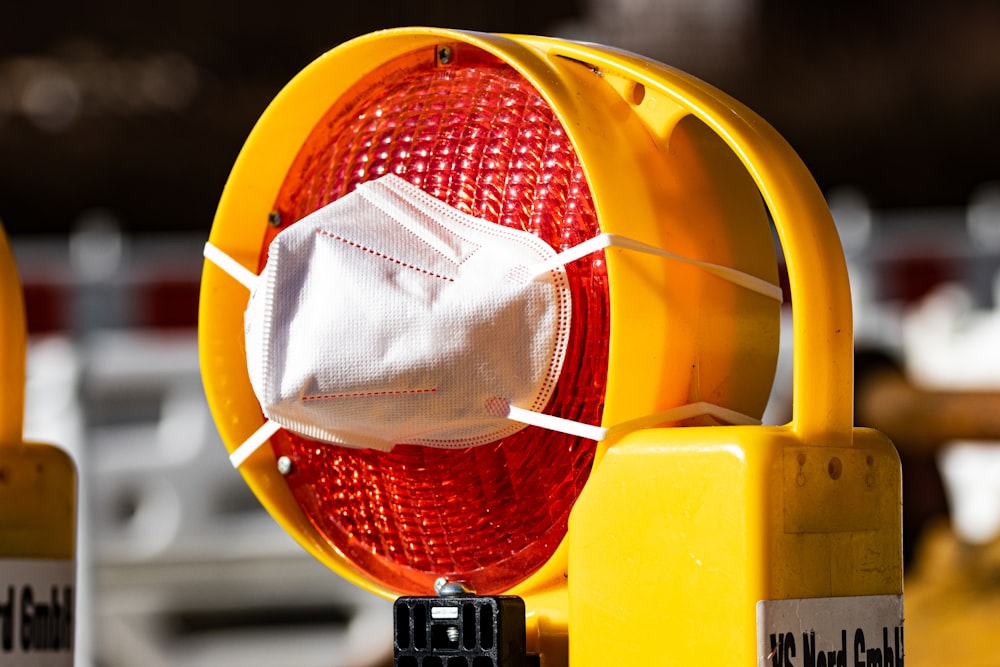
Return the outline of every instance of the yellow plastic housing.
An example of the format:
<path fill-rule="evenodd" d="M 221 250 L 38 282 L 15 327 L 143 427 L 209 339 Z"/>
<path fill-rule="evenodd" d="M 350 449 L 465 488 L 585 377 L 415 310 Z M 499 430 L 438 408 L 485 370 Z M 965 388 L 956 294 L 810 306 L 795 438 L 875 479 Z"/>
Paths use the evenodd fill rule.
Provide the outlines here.
<path fill-rule="evenodd" d="M 209 240 L 252 271 L 256 269 L 268 218 L 279 189 L 302 142 L 331 104 L 368 72 L 407 53 L 424 52 L 432 59 L 439 46 L 459 42 L 477 47 L 510 64 L 543 95 L 560 120 L 581 159 L 602 231 L 622 234 L 691 258 L 726 265 L 777 283 L 777 264 L 767 214 L 758 190 L 736 156 L 712 130 L 665 97 L 644 96 L 642 84 L 613 71 L 598 72 L 559 42 L 421 28 L 384 31 L 339 46 L 302 71 L 268 107 L 244 146 L 225 189 Z M 611 295 L 610 371 L 603 424 L 608 426 L 701 399 L 759 417 L 765 406 L 774 371 L 779 335 L 779 303 L 687 265 L 629 251 L 606 250 Z M 206 262 L 203 276 L 200 321 L 201 365 L 208 398 L 224 441 L 231 451 L 259 427 L 264 420 L 247 378 L 245 353 L 241 345 L 247 291 L 214 265 Z M 261 449 L 240 468 L 251 487 L 276 518 L 314 554 L 345 577 L 389 597 L 398 594 L 369 581 L 315 531 L 292 500 L 268 447 Z M 563 581 L 566 557 L 562 547 L 544 568 L 516 589 L 527 597 Z"/>
<path fill-rule="evenodd" d="M 777 264 L 768 218 L 772 217 L 785 254 L 794 311 L 794 399 L 792 423 L 781 427 L 691 427 L 635 431 L 601 447 L 590 479 L 572 512 L 567 538 L 547 564 L 509 592 L 525 596 L 529 617 L 529 650 L 540 652 L 543 664 L 619 664 L 631 658 L 675 663 L 700 662 L 726 646 L 726 664 L 751 664 L 755 657 L 755 603 L 764 599 L 902 593 L 899 460 L 891 444 L 876 432 L 853 429 L 853 336 L 847 272 L 832 218 L 812 177 L 786 142 L 759 117 L 715 88 L 667 66 L 615 49 L 544 38 L 408 28 L 372 33 L 336 48 L 303 70 L 266 109 L 234 165 L 209 240 L 249 269 L 256 270 L 267 218 L 289 167 L 308 133 L 333 102 L 366 73 L 404 54 L 454 43 L 473 45 L 502 59 L 533 84 L 561 120 L 585 170 L 602 230 L 626 235 L 695 259 L 724 264 L 777 283 Z M 760 416 L 769 395 L 778 343 L 779 305 L 684 265 L 612 249 L 607 254 L 611 307 L 610 358 L 604 422 L 608 426 L 696 399 Z M 205 264 L 200 310 L 200 349 L 204 384 L 220 432 L 230 452 L 259 427 L 263 418 L 248 381 L 241 342 L 246 290 L 210 262 Z M 277 470 L 273 453 L 264 446 L 240 468 L 247 482 L 278 522 L 315 556 L 352 582 L 388 598 L 396 594 L 369 580 L 321 537 L 302 514 Z"/>
<path fill-rule="evenodd" d="M 6 235 L 0 225 L 0 559 L 72 560 L 75 556 L 76 496 L 76 469 L 71 459 L 63 450 L 50 445 L 22 441 L 26 352 L 26 328 L 21 284 Z"/>
<path fill-rule="evenodd" d="M 899 460 L 890 442 L 876 431 L 857 429 L 849 445 L 806 442 L 790 427 L 723 427 L 639 431 L 613 445 L 592 475 L 570 518 L 569 662 L 574 665 L 626 664 L 667 654 L 679 664 L 695 663 L 706 656 L 720 656 L 720 662 L 735 665 L 758 665 L 755 606 L 760 600 L 902 594 L 900 483 Z"/>

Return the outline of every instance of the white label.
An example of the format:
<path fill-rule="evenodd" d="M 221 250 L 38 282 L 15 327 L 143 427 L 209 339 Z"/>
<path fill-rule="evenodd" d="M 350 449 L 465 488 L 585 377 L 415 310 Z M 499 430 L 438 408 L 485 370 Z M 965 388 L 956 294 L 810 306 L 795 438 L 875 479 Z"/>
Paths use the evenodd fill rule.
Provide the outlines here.
<path fill-rule="evenodd" d="M 0 664 L 4 667 L 72 667 L 75 617 L 75 566 L 73 561 L 18 559 L 0 559 Z"/>
<path fill-rule="evenodd" d="M 758 667 L 904 667 L 903 628 L 903 599 L 900 594 L 874 596 L 843 597 L 761 601 L 757 603 L 757 617 Z"/>
<path fill-rule="evenodd" d="M 434 619 L 457 619 L 459 610 L 458 606 L 437 606 L 431 608 L 431 617 Z"/>

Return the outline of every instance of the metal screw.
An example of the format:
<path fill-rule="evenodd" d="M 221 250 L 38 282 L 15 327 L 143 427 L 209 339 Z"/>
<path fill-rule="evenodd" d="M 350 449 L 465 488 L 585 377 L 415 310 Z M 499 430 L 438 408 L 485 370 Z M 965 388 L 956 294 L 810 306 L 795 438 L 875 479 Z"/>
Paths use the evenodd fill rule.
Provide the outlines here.
<path fill-rule="evenodd" d="M 458 626 L 447 626 L 446 631 L 446 635 L 449 641 L 457 643 L 460 638 L 460 634 Z"/>
<path fill-rule="evenodd" d="M 472 595 L 476 592 L 468 586 L 465 582 L 457 581 L 449 581 L 446 577 L 441 577 L 434 581 L 434 587 L 436 594 L 440 597 L 455 597 L 465 595 Z"/>
<path fill-rule="evenodd" d="M 444 45 L 437 48 L 436 56 L 439 64 L 446 65 L 452 61 L 453 55 L 453 51 L 451 47 Z"/>
<path fill-rule="evenodd" d="M 277 461 L 277 468 L 280 474 L 284 476 L 289 474 L 292 470 L 293 466 L 292 461 L 289 456 L 281 456 Z"/>
<path fill-rule="evenodd" d="M 282 217 L 280 212 L 276 210 L 272 210 L 268 215 L 268 223 L 273 227 L 281 227 Z"/>

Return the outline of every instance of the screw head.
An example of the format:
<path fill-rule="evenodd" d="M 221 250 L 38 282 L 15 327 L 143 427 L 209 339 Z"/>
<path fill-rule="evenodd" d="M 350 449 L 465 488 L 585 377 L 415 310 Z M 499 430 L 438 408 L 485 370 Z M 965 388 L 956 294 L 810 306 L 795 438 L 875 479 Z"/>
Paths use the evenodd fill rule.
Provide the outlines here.
<path fill-rule="evenodd" d="M 452 61 L 453 55 L 453 49 L 449 46 L 443 45 L 438 47 L 436 53 L 436 57 L 439 64 L 446 65 Z"/>
<path fill-rule="evenodd" d="M 440 597 L 454 597 L 466 595 L 474 595 L 475 591 L 468 586 L 465 582 L 457 581 L 449 581 L 446 577 L 441 577 L 434 581 L 434 587 L 436 594 Z"/>
<path fill-rule="evenodd" d="M 281 456 L 277 461 L 277 468 L 280 474 L 284 476 L 289 474 L 292 470 L 293 466 L 292 461 L 289 456 Z"/>

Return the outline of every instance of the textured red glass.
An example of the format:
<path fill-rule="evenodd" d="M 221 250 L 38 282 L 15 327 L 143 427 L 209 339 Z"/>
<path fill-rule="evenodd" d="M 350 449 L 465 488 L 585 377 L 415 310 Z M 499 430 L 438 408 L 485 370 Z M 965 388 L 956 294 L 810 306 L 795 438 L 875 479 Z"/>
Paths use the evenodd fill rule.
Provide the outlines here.
<path fill-rule="evenodd" d="M 275 207 L 285 226 L 352 191 L 359 183 L 393 172 L 450 205 L 492 222 L 533 232 L 559 251 L 600 233 L 594 207 L 578 158 L 557 118 L 539 93 L 511 67 L 472 47 L 457 44 L 447 67 L 435 62 L 433 50 L 402 57 L 371 73 L 338 100 L 308 137 L 284 182 Z M 596 442 L 531 427 L 493 444 L 454 451 L 401 444 L 388 453 L 331 446 L 281 431 L 271 441 L 277 455 L 291 457 L 294 471 L 285 478 L 293 495 L 317 530 L 369 577 L 403 594 L 429 594 L 438 575 L 469 582 L 479 593 L 501 593 L 528 576 L 548 560 L 564 536 L 568 514 L 590 473 Z M 608 295 L 603 254 L 597 253 L 567 267 L 574 301 L 569 346 L 562 374 L 546 412 L 591 424 L 600 423 L 607 372 Z M 262 263 L 275 229 L 263 240 Z"/>

